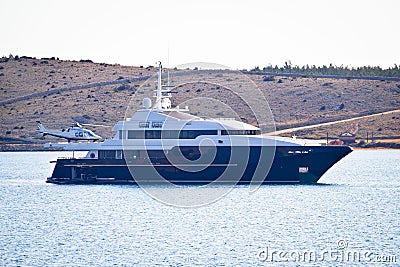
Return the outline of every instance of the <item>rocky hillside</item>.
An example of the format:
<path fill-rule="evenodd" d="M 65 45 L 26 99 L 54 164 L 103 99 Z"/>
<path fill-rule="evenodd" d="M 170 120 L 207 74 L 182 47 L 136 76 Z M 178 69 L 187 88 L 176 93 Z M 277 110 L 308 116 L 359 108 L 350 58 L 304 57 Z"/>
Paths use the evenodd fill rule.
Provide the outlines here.
<path fill-rule="evenodd" d="M 47 128 L 66 128 L 75 121 L 82 123 L 99 124 L 111 126 L 139 107 L 143 97 L 152 95 L 154 87 L 154 79 L 146 80 L 157 72 L 153 66 L 143 66 L 133 67 L 90 62 L 90 60 L 72 61 L 65 61 L 54 58 L 42 59 L 17 57 L 0 59 L 0 113 L 1 119 L 0 144 L 34 144 L 57 140 L 50 137 L 45 138 L 35 133 L 36 127 L 35 121 L 40 120 Z M 188 105 L 192 113 L 202 116 L 225 117 L 235 117 L 254 124 L 261 122 L 253 115 L 266 116 L 262 121 L 270 121 L 269 108 L 278 129 L 324 122 L 391 110 L 400 109 L 400 82 L 389 80 L 371 80 L 276 76 L 255 74 L 244 74 L 226 71 L 204 71 L 170 70 L 171 82 L 178 87 L 174 103 L 182 106 Z M 375 132 L 377 136 L 390 138 L 400 135 L 400 115 L 386 116 L 372 122 L 367 121 L 357 126 L 352 123 L 330 128 L 329 131 L 336 133 L 360 127 L 365 131 Z M 304 132 L 304 136 L 323 138 L 325 130 L 316 129 Z M 109 137 L 113 135 L 110 128 L 94 127 L 95 131 L 103 137 Z M 270 125 L 260 125 L 265 129 L 271 129 Z M 265 102 L 264 98 L 268 101 L 269 109 Z"/>

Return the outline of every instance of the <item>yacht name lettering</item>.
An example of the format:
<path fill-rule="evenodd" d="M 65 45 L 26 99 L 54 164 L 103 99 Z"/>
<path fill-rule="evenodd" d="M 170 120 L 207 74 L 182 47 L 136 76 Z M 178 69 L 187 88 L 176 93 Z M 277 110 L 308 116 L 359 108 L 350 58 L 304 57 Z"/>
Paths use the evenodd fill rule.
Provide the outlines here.
<path fill-rule="evenodd" d="M 152 122 L 152 128 L 162 128 L 163 124 L 163 122 Z"/>
<path fill-rule="evenodd" d="M 149 128 L 150 123 L 148 122 L 139 122 L 139 127 L 142 128 Z"/>
<path fill-rule="evenodd" d="M 162 128 L 163 124 L 163 122 L 157 121 L 149 122 L 149 121 L 147 122 L 139 122 L 139 127 L 142 128 L 150 128 L 150 124 L 152 128 Z"/>

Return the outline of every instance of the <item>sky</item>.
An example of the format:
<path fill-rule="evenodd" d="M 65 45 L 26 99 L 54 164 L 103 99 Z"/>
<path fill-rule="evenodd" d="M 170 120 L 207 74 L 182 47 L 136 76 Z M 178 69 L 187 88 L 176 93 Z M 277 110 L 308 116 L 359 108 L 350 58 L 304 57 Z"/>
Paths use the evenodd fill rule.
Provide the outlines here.
<path fill-rule="evenodd" d="M 192 62 L 208 62 L 220 64 L 235 69 L 250 69 L 256 66 L 284 65 L 285 60 L 300 66 L 307 64 L 320 66 L 332 64 L 356 67 L 361 66 L 380 66 L 385 68 L 400 64 L 400 22 L 399 18 L 400 0 L 278 0 L 270 1 L 204 0 L 200 1 L 184 0 L 123 1 L 119 0 L 0 0 L 0 56 L 17 55 L 38 57 L 56 57 L 67 60 L 91 59 L 95 62 L 139 66 L 155 65 L 156 61 L 162 61 L 164 66 L 173 67 Z"/>

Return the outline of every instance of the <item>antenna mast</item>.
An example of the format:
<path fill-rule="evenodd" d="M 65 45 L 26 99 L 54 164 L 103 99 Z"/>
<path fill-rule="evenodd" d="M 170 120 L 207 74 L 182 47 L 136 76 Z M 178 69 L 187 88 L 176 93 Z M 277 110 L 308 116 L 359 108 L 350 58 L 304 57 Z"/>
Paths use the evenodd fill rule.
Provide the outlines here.
<path fill-rule="evenodd" d="M 170 53 L 169 46 L 169 42 L 168 45 L 168 50 L 167 65 L 167 86 L 170 86 L 170 79 L 169 66 L 170 68 L 169 61 L 169 51 Z"/>
<path fill-rule="evenodd" d="M 173 111 L 171 110 L 180 111 L 188 111 L 188 107 L 186 105 L 185 109 L 180 109 L 178 105 L 176 108 L 172 108 L 171 104 L 172 104 L 170 99 L 172 95 L 172 94 L 171 90 L 175 87 L 174 86 L 164 85 L 163 87 L 162 82 L 162 66 L 161 61 L 157 62 L 158 66 L 158 76 L 156 92 L 155 96 L 156 100 L 156 101 L 153 107 L 153 110 L 160 111 Z"/>
<path fill-rule="evenodd" d="M 162 65 L 160 61 L 158 63 L 158 80 L 157 84 L 156 99 L 155 108 L 159 110 L 161 110 L 161 106 L 162 92 L 162 78 L 161 80 L 162 72 Z"/>

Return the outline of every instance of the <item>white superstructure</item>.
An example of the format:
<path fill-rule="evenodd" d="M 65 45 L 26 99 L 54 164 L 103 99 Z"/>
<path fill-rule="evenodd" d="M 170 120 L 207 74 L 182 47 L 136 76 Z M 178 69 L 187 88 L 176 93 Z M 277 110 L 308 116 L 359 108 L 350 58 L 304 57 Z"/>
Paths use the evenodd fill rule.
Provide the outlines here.
<path fill-rule="evenodd" d="M 101 142 L 53 143 L 47 143 L 45 147 L 57 147 L 72 151 L 88 151 L 86 158 L 97 158 L 100 150 L 116 151 L 129 150 L 166 150 L 178 145 L 183 146 L 199 146 L 203 145 L 226 146 L 288 146 L 321 145 L 310 140 L 304 140 L 291 138 L 268 136 L 262 136 L 259 128 L 252 125 L 228 118 L 210 119 L 205 119 L 189 114 L 188 106 L 183 109 L 171 106 L 172 86 L 163 86 L 161 78 L 162 74 L 162 67 L 161 62 L 159 62 L 157 87 L 154 94 L 155 102 L 153 106 L 149 98 L 143 99 L 143 105 L 144 109 L 139 110 L 131 117 L 123 121 L 119 121 L 112 129 L 116 133 L 113 139 L 107 139 Z"/>

